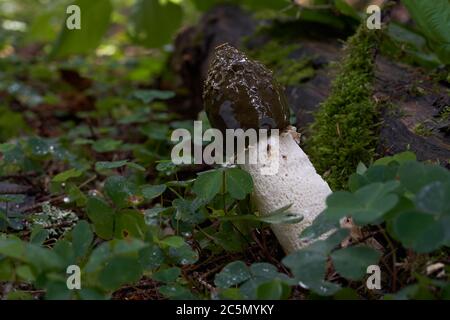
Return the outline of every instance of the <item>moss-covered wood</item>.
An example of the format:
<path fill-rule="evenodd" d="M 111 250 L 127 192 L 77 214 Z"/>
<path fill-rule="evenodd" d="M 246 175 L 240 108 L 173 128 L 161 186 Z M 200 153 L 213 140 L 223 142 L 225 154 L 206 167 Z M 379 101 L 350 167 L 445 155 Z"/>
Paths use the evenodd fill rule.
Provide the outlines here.
<path fill-rule="evenodd" d="M 369 30 L 362 25 L 354 35 L 348 39 L 345 49 L 345 54 L 342 60 L 338 62 L 339 72 L 332 85 L 331 94 L 325 102 L 321 104 L 311 127 L 311 136 L 307 143 L 307 150 L 316 168 L 325 178 L 334 189 L 344 188 L 348 178 L 354 171 L 359 162 L 370 162 L 375 152 L 377 136 L 376 130 L 377 118 L 376 106 L 372 98 L 373 91 L 372 86 L 374 75 L 374 61 L 378 40 L 375 31 Z"/>

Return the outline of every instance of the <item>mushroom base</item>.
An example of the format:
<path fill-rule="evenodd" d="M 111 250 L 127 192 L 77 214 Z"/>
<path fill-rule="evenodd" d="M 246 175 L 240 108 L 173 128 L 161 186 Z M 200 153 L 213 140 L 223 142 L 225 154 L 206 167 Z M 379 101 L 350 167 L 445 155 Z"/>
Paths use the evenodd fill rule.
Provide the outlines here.
<path fill-rule="evenodd" d="M 308 157 L 300 147 L 296 141 L 298 133 L 290 128 L 279 135 L 279 145 L 278 152 L 269 152 L 267 161 L 263 164 L 249 164 L 240 166 L 252 176 L 254 183 L 254 199 L 261 215 L 267 215 L 287 205 L 292 204 L 290 211 L 303 215 L 303 220 L 296 224 L 273 224 L 271 228 L 287 255 L 288 254 L 304 247 L 311 242 L 300 240 L 299 235 L 326 207 L 326 199 L 332 190 L 316 171 Z M 278 172 L 273 175 L 266 175 L 261 173 L 265 166 L 271 167 L 271 161 L 278 161 Z"/>

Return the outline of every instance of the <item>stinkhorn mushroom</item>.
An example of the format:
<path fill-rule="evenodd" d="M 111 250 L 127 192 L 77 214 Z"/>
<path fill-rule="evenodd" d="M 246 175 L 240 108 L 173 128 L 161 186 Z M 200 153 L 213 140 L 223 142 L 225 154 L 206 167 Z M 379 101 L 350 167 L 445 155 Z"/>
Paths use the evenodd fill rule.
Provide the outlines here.
<path fill-rule="evenodd" d="M 267 215 L 287 205 L 292 205 L 290 210 L 303 215 L 303 220 L 295 224 L 273 224 L 271 227 L 280 244 L 287 254 L 306 246 L 309 242 L 300 239 L 300 234 L 326 206 L 325 201 L 331 191 L 327 183 L 317 173 L 307 156 L 300 147 L 297 140 L 298 134 L 295 129 L 289 125 L 289 108 L 283 89 L 274 78 L 272 72 L 261 64 L 250 59 L 243 53 L 228 44 L 223 44 L 215 49 L 214 56 L 210 64 L 203 94 L 205 109 L 212 126 L 222 131 L 240 128 L 244 130 L 251 128 L 256 129 L 279 129 L 278 150 L 269 151 L 267 157 L 268 163 L 244 164 L 240 166 L 252 176 L 254 184 L 254 191 L 253 196 L 260 215 Z M 272 161 L 278 161 L 278 173 L 273 175 L 264 174 L 260 169 L 264 166 L 269 166 Z M 272 136 L 268 140 L 270 145 Z"/>

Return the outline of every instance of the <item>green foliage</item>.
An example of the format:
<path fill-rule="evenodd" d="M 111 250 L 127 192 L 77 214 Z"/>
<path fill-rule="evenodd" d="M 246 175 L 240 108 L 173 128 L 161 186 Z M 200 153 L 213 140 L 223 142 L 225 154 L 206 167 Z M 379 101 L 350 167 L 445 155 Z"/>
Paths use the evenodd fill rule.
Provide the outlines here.
<path fill-rule="evenodd" d="M 450 35 L 448 31 L 450 28 L 450 4 L 448 0 L 437 0 L 432 2 L 416 0 L 401 0 L 406 7 L 414 20 L 417 24 L 420 30 L 426 37 L 430 45 L 444 64 L 450 64 Z"/>
<path fill-rule="evenodd" d="M 171 42 L 173 33 L 181 26 L 183 12 L 181 6 L 170 1 L 163 3 L 159 0 L 138 0 L 133 9 L 134 11 L 131 18 L 131 26 L 130 31 L 132 39 L 137 43 L 152 48 L 160 47 Z"/>
<path fill-rule="evenodd" d="M 54 57 L 63 57 L 72 54 L 88 53 L 97 48 L 110 25 L 110 18 L 113 8 L 110 0 L 99 0 L 95 1 L 85 0 L 77 0 L 73 3 L 80 7 L 81 15 L 81 29 L 77 29 L 71 30 L 66 27 L 66 21 L 64 21 L 61 31 L 52 51 L 51 56 Z"/>
<path fill-rule="evenodd" d="M 363 173 L 351 175 L 349 183 L 351 192 L 340 191 L 333 194 L 327 199 L 327 209 L 321 214 L 322 218 L 335 225 L 343 216 L 351 216 L 359 226 L 387 224 L 390 236 L 401 242 L 403 246 L 420 253 L 429 253 L 447 245 L 449 236 L 448 221 L 449 208 L 448 203 L 450 179 L 450 173 L 445 169 L 436 165 L 428 165 L 411 160 L 410 153 L 405 153 L 392 158 L 386 158 L 377 162 Z M 306 230 L 304 236 L 318 236 L 327 230 L 315 223 Z M 317 222 L 322 220 L 318 218 Z"/>
<path fill-rule="evenodd" d="M 431 68 L 439 66 L 441 63 L 438 57 L 429 48 L 425 37 L 409 27 L 392 21 L 388 26 L 386 32 L 386 39 L 382 42 L 381 47 L 383 53 L 395 57 L 395 59 L 412 64 L 419 64 Z"/>
<path fill-rule="evenodd" d="M 145 46 L 161 46 L 169 43 L 180 23 L 181 13 L 190 10 L 186 1 L 127 1 L 108 1 L 76 1 L 82 8 L 82 31 L 62 31 L 52 49 L 45 46 L 54 36 L 65 15 L 63 2 L 54 1 L 43 13 L 34 5 L 16 16 L 1 12 L 7 19 L 30 22 L 28 32 L 10 32 L 0 28 L 0 94 L 3 100 L 0 109 L 0 179 L 30 188 L 0 195 L 0 280 L 11 284 L 11 292 L 0 292 L 5 299 L 120 299 L 138 283 L 152 281 L 150 288 L 156 296 L 172 299 L 283 299 L 321 295 L 336 299 L 353 298 L 416 299 L 449 297 L 448 265 L 440 274 L 428 274 L 429 264 L 447 262 L 449 241 L 449 173 L 440 167 L 416 162 L 413 155 L 406 153 L 378 160 L 368 168 L 358 161 L 369 163 L 373 154 L 366 136 L 372 137 L 372 104 L 364 83 L 371 81 L 371 34 L 359 34 L 349 41 L 348 55 L 342 67 L 349 77 L 340 76 L 326 109 L 334 116 L 322 119 L 325 133 L 315 146 L 327 148 L 333 143 L 335 153 L 324 152 L 322 173 L 334 165 L 330 178 L 342 181 L 357 167 L 357 173 L 351 176 L 347 192 L 336 192 L 329 197 L 326 209 L 303 236 L 313 239 L 329 231 L 332 235 L 284 258 L 266 228 L 271 224 L 301 222 L 303 212 L 289 212 L 290 206 L 277 209 L 268 216 L 260 217 L 249 196 L 254 189 L 252 177 L 238 168 L 222 167 L 199 173 L 196 166 L 176 166 L 170 160 L 170 131 L 175 128 L 192 129 L 192 123 L 172 110 L 184 91 L 174 92 L 174 78 L 165 70 L 170 50 L 130 50 L 123 25 L 134 39 Z M 298 83 L 314 75 L 311 60 L 291 59 L 297 47 L 269 41 L 258 54 L 263 62 L 273 68 L 279 80 L 287 85 Z M 337 16 L 335 8 L 328 10 L 300 9 L 285 1 L 250 1 L 235 1 L 254 11 L 258 17 L 292 19 L 298 12 L 302 19 L 342 28 L 349 22 Z M 382 249 L 370 242 L 345 243 L 350 231 L 338 227 L 338 219 L 349 215 Z M 53 49 L 54 57 L 65 57 L 75 53 L 87 54 L 98 48 L 96 57 L 77 57 L 49 62 L 37 55 L 26 59 L 28 44 L 44 44 L 43 54 Z M 383 269 L 383 289 L 375 292 L 365 290 L 366 266 L 378 263 Z M 408 42 L 421 54 L 427 43 L 422 36 L 397 29 L 399 46 Z M 82 290 L 67 290 L 67 267 L 73 263 L 81 268 Z M 81 84 L 62 81 L 60 70 L 70 70 L 92 81 L 92 86 L 81 90 L 74 87 Z M 355 19 L 356 15 L 341 1 L 333 1 L 338 11 Z M 355 126 L 356 131 L 337 140 L 336 121 L 343 133 Z M 203 10 L 217 1 L 193 1 Z M 149 87 L 149 83 L 161 83 L 160 89 Z M 435 64 L 436 58 L 431 55 L 427 59 Z M 394 278 L 400 291 L 393 290 Z M 340 155 L 330 162 L 330 154 Z M 348 116 L 353 122 L 340 122 Z M 12 47 L 17 54 L 7 55 Z M 362 105 L 361 114 L 353 112 Z M 20 48 L 22 38 L 27 48 Z M 126 14 L 135 11 L 132 19 Z M 345 148 L 354 144 L 356 150 Z"/>
<path fill-rule="evenodd" d="M 333 189 L 345 188 L 348 177 L 355 169 L 359 162 L 369 163 L 374 155 L 374 148 L 376 141 L 376 122 L 377 115 L 376 108 L 372 100 L 371 87 L 373 80 L 374 51 L 378 42 L 376 33 L 361 25 L 354 36 L 347 40 L 344 58 L 339 63 L 338 74 L 333 82 L 330 96 L 321 105 L 319 110 L 315 116 L 315 120 L 311 127 L 311 136 L 307 142 L 307 149 L 312 161 L 319 173 L 323 175 Z"/>
<path fill-rule="evenodd" d="M 233 199 L 242 200 L 253 190 L 253 184 L 251 176 L 245 171 L 235 168 L 223 170 L 214 170 L 202 173 L 195 182 L 193 186 L 193 191 L 202 199 L 208 202 L 212 200 L 220 191 L 224 192 L 228 192 Z"/>
<path fill-rule="evenodd" d="M 332 253 L 331 256 L 336 271 L 344 277 L 353 281 L 360 280 L 366 275 L 366 270 L 367 266 L 377 264 L 381 256 L 381 253 L 375 250 L 365 246 L 355 246 L 338 250 Z"/>
<path fill-rule="evenodd" d="M 3 157 L 0 161 L 0 170 L 5 173 L 22 172 L 38 169 L 41 175 L 45 177 L 48 163 L 62 168 L 70 164 L 71 169 L 62 170 L 51 178 L 54 194 L 67 194 L 64 201 L 67 206 L 81 210 L 80 221 L 73 212 L 45 204 L 43 211 L 32 215 L 21 228 L 25 230 L 32 227 L 29 242 L 25 237 L 20 241 L 21 232 L 13 229 L 13 219 L 10 213 L 0 210 L 2 232 L 8 230 L 8 236 L 0 237 L 0 274 L 2 280 L 24 282 L 45 290 L 47 299 L 101 299 L 108 298 L 123 285 L 137 281 L 147 274 L 157 281 L 166 283 L 159 288 L 160 293 L 171 298 L 195 298 L 189 289 L 191 284 L 179 273 L 183 266 L 197 263 L 200 253 L 191 245 L 194 241 L 202 244 L 202 249 L 217 253 L 227 250 L 238 252 L 244 250 L 250 227 L 264 223 L 255 215 L 247 196 L 253 189 L 252 179 L 247 173 L 237 168 L 224 168 L 214 169 L 187 181 L 169 180 L 175 173 L 162 169 L 159 174 L 165 179 L 158 184 L 150 184 L 143 179 L 145 168 L 130 160 L 96 161 L 95 153 L 82 151 L 87 150 L 98 152 L 115 149 L 103 144 L 84 143 L 64 145 L 64 139 L 46 139 L 34 137 L 20 140 L 18 144 L 6 143 L 1 145 Z M 70 264 L 78 264 L 81 268 L 83 289 L 79 291 L 69 291 L 65 283 L 67 277 L 65 268 Z M 101 187 L 94 192 L 85 189 L 85 185 L 97 177 L 95 173 L 100 173 Z M 1 201 L 23 202 L 25 197 L 21 195 L 4 195 Z M 165 235 L 160 228 L 161 222 L 173 231 L 173 235 Z M 157 137 L 149 138 L 142 135 L 150 143 L 167 143 Z M 265 289 L 260 295 L 268 295 L 274 288 Z M 169 149 L 163 149 L 161 156 L 167 157 Z M 273 222 L 283 222 L 283 217 L 277 218 L 276 214 Z M 54 242 L 50 247 L 43 245 L 50 240 Z M 212 193 L 211 184 L 219 186 Z M 117 141 L 112 138 L 96 141 Z M 245 218 L 235 220 L 231 218 L 241 216 Z M 161 199 L 161 203 L 154 203 L 155 199 Z"/>
<path fill-rule="evenodd" d="M 20 113 L 11 111 L 5 106 L 0 105 L 0 141 L 5 141 L 22 133 L 22 131 L 28 131 L 27 127 L 22 115 Z"/>
<path fill-rule="evenodd" d="M 397 294 L 386 294 L 384 299 L 398 299 L 428 297 L 433 299 L 443 296 L 450 282 L 434 280 L 422 275 L 426 272 L 426 266 L 423 262 L 424 253 L 437 256 L 449 245 L 450 230 L 449 207 L 448 200 L 450 196 L 450 172 L 436 165 L 425 164 L 415 161 L 415 157 L 410 151 L 393 156 L 381 159 L 368 169 L 360 165 L 359 172 L 350 177 L 351 192 L 335 192 L 327 198 L 327 207 L 301 235 L 305 240 L 317 239 L 326 232 L 333 232 L 324 240 L 317 240 L 304 248 L 289 255 L 282 260 L 283 264 L 289 268 L 293 276 L 289 278 L 284 274 L 279 274 L 274 266 L 264 264 L 263 270 L 271 274 L 270 278 L 262 279 L 249 283 L 254 276 L 252 270 L 262 264 L 256 263 L 249 267 L 241 261 L 232 262 L 216 275 L 215 284 L 223 289 L 222 293 L 224 297 L 236 299 L 243 298 L 285 298 L 284 290 L 296 283 L 320 296 L 333 296 L 338 299 L 350 294 L 353 300 L 358 295 L 348 288 L 344 289 L 338 284 L 327 280 L 327 261 L 331 261 L 335 270 L 341 277 L 356 282 L 357 287 L 367 274 L 367 266 L 378 265 L 380 260 L 384 258 L 381 251 L 363 243 L 347 246 L 341 245 L 349 234 L 349 230 L 339 226 L 339 222 L 344 216 L 351 217 L 357 225 L 368 230 L 378 230 L 392 252 L 396 257 L 395 263 L 405 260 L 420 266 L 406 279 L 416 278 L 417 283 L 408 283 Z M 410 249 L 415 255 L 403 253 Z M 237 291 L 228 290 L 237 285 Z M 393 247 L 397 240 L 399 247 Z M 412 256 L 416 259 L 413 263 Z"/>
<path fill-rule="evenodd" d="M 76 178 L 81 176 L 83 172 L 74 168 L 60 173 L 53 177 L 52 181 L 55 182 L 64 182 L 72 178 Z"/>

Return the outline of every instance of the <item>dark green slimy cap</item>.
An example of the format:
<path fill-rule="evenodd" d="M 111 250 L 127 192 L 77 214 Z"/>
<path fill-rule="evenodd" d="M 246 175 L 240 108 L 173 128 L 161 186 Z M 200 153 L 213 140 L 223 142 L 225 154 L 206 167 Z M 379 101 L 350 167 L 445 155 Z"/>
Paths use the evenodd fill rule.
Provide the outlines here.
<path fill-rule="evenodd" d="M 289 124 L 289 107 L 282 87 L 274 78 L 272 72 L 261 64 L 248 58 L 244 53 L 226 43 L 217 47 L 209 67 L 207 78 L 204 85 L 203 97 L 205 109 L 212 127 L 219 129 L 223 132 L 227 129 L 234 129 L 241 128 L 245 130 L 251 128 L 258 129 L 262 128 L 284 130 Z"/>

